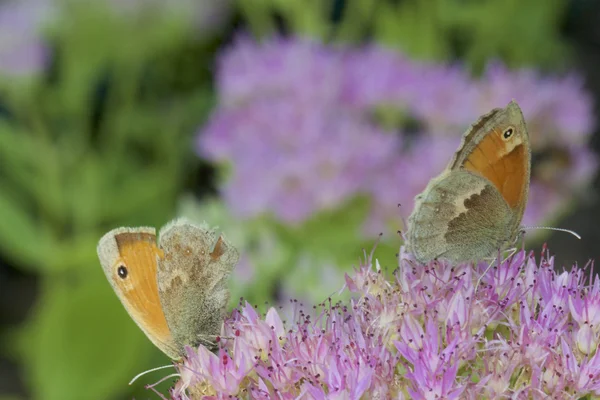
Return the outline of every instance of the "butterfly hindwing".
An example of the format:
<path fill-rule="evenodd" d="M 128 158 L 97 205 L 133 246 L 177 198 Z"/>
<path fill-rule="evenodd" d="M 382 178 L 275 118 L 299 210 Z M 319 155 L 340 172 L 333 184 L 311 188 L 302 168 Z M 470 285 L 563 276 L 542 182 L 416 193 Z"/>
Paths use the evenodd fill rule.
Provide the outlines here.
<path fill-rule="evenodd" d="M 427 259 L 443 258 L 453 261 L 467 261 L 476 260 L 487 256 L 510 238 L 508 227 L 510 222 L 511 214 L 506 203 L 492 184 L 484 178 L 467 171 L 456 171 L 458 172 L 443 175 L 431 181 L 421 196 L 409 222 L 412 228 L 409 232 L 408 249 L 418 259 Z"/>
<path fill-rule="evenodd" d="M 220 334 L 225 311 L 229 300 L 228 279 L 238 259 L 237 250 L 222 237 L 218 235 L 206 225 L 198 226 L 184 219 L 179 219 L 162 228 L 159 235 L 159 246 L 164 255 L 159 261 L 157 275 L 160 300 L 169 326 L 175 341 L 183 352 L 184 345 L 196 346 L 201 343 L 212 340 Z"/>

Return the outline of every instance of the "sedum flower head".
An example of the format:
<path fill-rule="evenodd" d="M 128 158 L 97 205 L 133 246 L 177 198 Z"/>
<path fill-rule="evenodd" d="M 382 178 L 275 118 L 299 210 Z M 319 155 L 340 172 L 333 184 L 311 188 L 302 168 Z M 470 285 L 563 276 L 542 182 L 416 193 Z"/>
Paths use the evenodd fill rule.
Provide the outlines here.
<path fill-rule="evenodd" d="M 181 377 L 171 392 L 172 399 L 218 399 L 222 398 L 285 399 L 309 398 L 314 399 L 459 399 L 504 398 L 578 398 L 585 396 L 600 396 L 600 356 L 597 351 L 600 335 L 600 284 L 597 275 L 589 285 L 585 284 L 584 270 L 575 266 L 569 271 L 555 271 L 553 259 L 546 250 L 539 260 L 523 250 L 500 262 L 453 265 L 436 261 L 424 265 L 418 264 L 409 254 L 401 253 L 399 267 L 389 280 L 370 256 L 351 274 L 346 276 L 345 290 L 353 294 L 351 301 L 335 303 L 330 299 L 308 311 L 297 302 L 287 320 L 273 307 L 264 316 L 248 303 L 242 302 L 226 320 L 218 351 L 212 353 L 202 346 L 197 349 L 188 348 L 188 356 L 178 367 Z"/>

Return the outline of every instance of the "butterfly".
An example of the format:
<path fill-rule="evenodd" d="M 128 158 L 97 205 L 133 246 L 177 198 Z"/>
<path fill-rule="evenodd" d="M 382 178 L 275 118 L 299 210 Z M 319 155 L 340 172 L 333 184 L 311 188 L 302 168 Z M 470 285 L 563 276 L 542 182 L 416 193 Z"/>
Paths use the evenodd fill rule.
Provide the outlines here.
<path fill-rule="evenodd" d="M 448 165 L 440 175 L 430 181 L 424 191 L 415 198 L 415 207 L 408 221 L 408 229 L 405 246 L 408 252 L 413 254 L 417 261 L 424 263 L 434 259 L 446 259 L 454 263 L 477 260 L 487 257 L 505 246 L 514 242 L 519 235 L 521 223 L 527 202 L 530 181 L 531 161 L 530 141 L 522 111 L 516 102 L 512 101 L 504 108 L 497 108 L 484 115 L 464 133 L 461 144 Z M 425 155 L 422 162 L 427 162 Z"/>
<path fill-rule="evenodd" d="M 185 345 L 197 346 L 201 343 L 214 343 L 215 338 L 220 334 L 225 312 L 229 299 L 228 280 L 239 258 L 238 252 L 222 235 L 218 235 L 205 224 L 196 225 L 185 219 L 177 219 L 165 225 L 159 232 L 157 240 L 155 228 L 143 227 L 133 228 L 123 227 L 112 230 L 100 239 L 97 249 L 100 262 L 108 280 L 130 316 L 153 343 L 170 358 L 178 359 L 185 354 Z"/>

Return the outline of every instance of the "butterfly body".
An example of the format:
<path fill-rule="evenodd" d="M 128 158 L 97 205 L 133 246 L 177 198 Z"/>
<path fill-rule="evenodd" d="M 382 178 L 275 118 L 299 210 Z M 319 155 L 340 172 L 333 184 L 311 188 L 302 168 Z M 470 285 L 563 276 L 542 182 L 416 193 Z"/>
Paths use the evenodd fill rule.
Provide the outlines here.
<path fill-rule="evenodd" d="M 196 225 L 184 219 L 177 219 L 161 229 L 157 240 L 155 229 L 146 227 L 134 228 L 117 228 L 105 234 L 99 242 L 97 250 L 102 267 L 111 286 L 132 318 L 153 343 L 170 358 L 177 359 L 182 356 L 186 345 L 195 346 L 217 336 L 220 332 L 226 306 L 229 300 L 227 281 L 238 259 L 238 252 L 222 235 L 218 235 L 206 225 Z"/>
<path fill-rule="evenodd" d="M 447 167 L 438 177 L 431 180 L 423 192 L 415 197 L 415 207 L 408 221 L 407 249 L 419 262 L 427 262 L 433 259 L 443 258 L 455 263 L 476 260 L 489 256 L 508 243 L 512 243 L 518 235 L 527 200 L 530 175 L 531 154 L 528 135 L 520 108 L 513 100 L 505 109 L 494 109 L 470 127 L 464 135 L 462 143 Z"/>

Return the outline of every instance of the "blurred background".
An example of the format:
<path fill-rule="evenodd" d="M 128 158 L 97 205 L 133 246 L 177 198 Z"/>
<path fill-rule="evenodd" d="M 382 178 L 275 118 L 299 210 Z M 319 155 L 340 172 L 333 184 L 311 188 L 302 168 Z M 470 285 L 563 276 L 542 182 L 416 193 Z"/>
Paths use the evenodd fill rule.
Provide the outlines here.
<path fill-rule="evenodd" d="M 129 318 L 103 275 L 94 249 L 100 236 L 116 226 L 160 226 L 177 215 L 220 226 L 243 254 L 232 281 L 232 306 L 242 296 L 256 304 L 286 304 L 291 297 L 308 303 L 320 301 L 343 285 L 343 276 L 382 232 L 376 256 L 392 271 L 401 240 L 397 232 L 412 210 L 414 197 L 443 169 L 459 144 L 463 131 L 482 114 L 516 99 L 525 113 L 534 152 L 530 200 L 523 223 L 574 229 L 584 237 L 580 241 L 567 234 L 531 230 L 527 235 L 528 247 L 538 252 L 545 240 L 561 265 L 584 264 L 600 255 L 598 180 L 598 108 L 600 93 L 600 3 L 590 0 L 129 0 L 0 0 L 0 399 L 135 399 L 158 398 L 143 387 L 167 374 L 163 371 L 146 376 L 131 386 L 126 383 L 140 371 L 169 363 Z M 170 381 L 157 387 L 165 393 Z"/>

